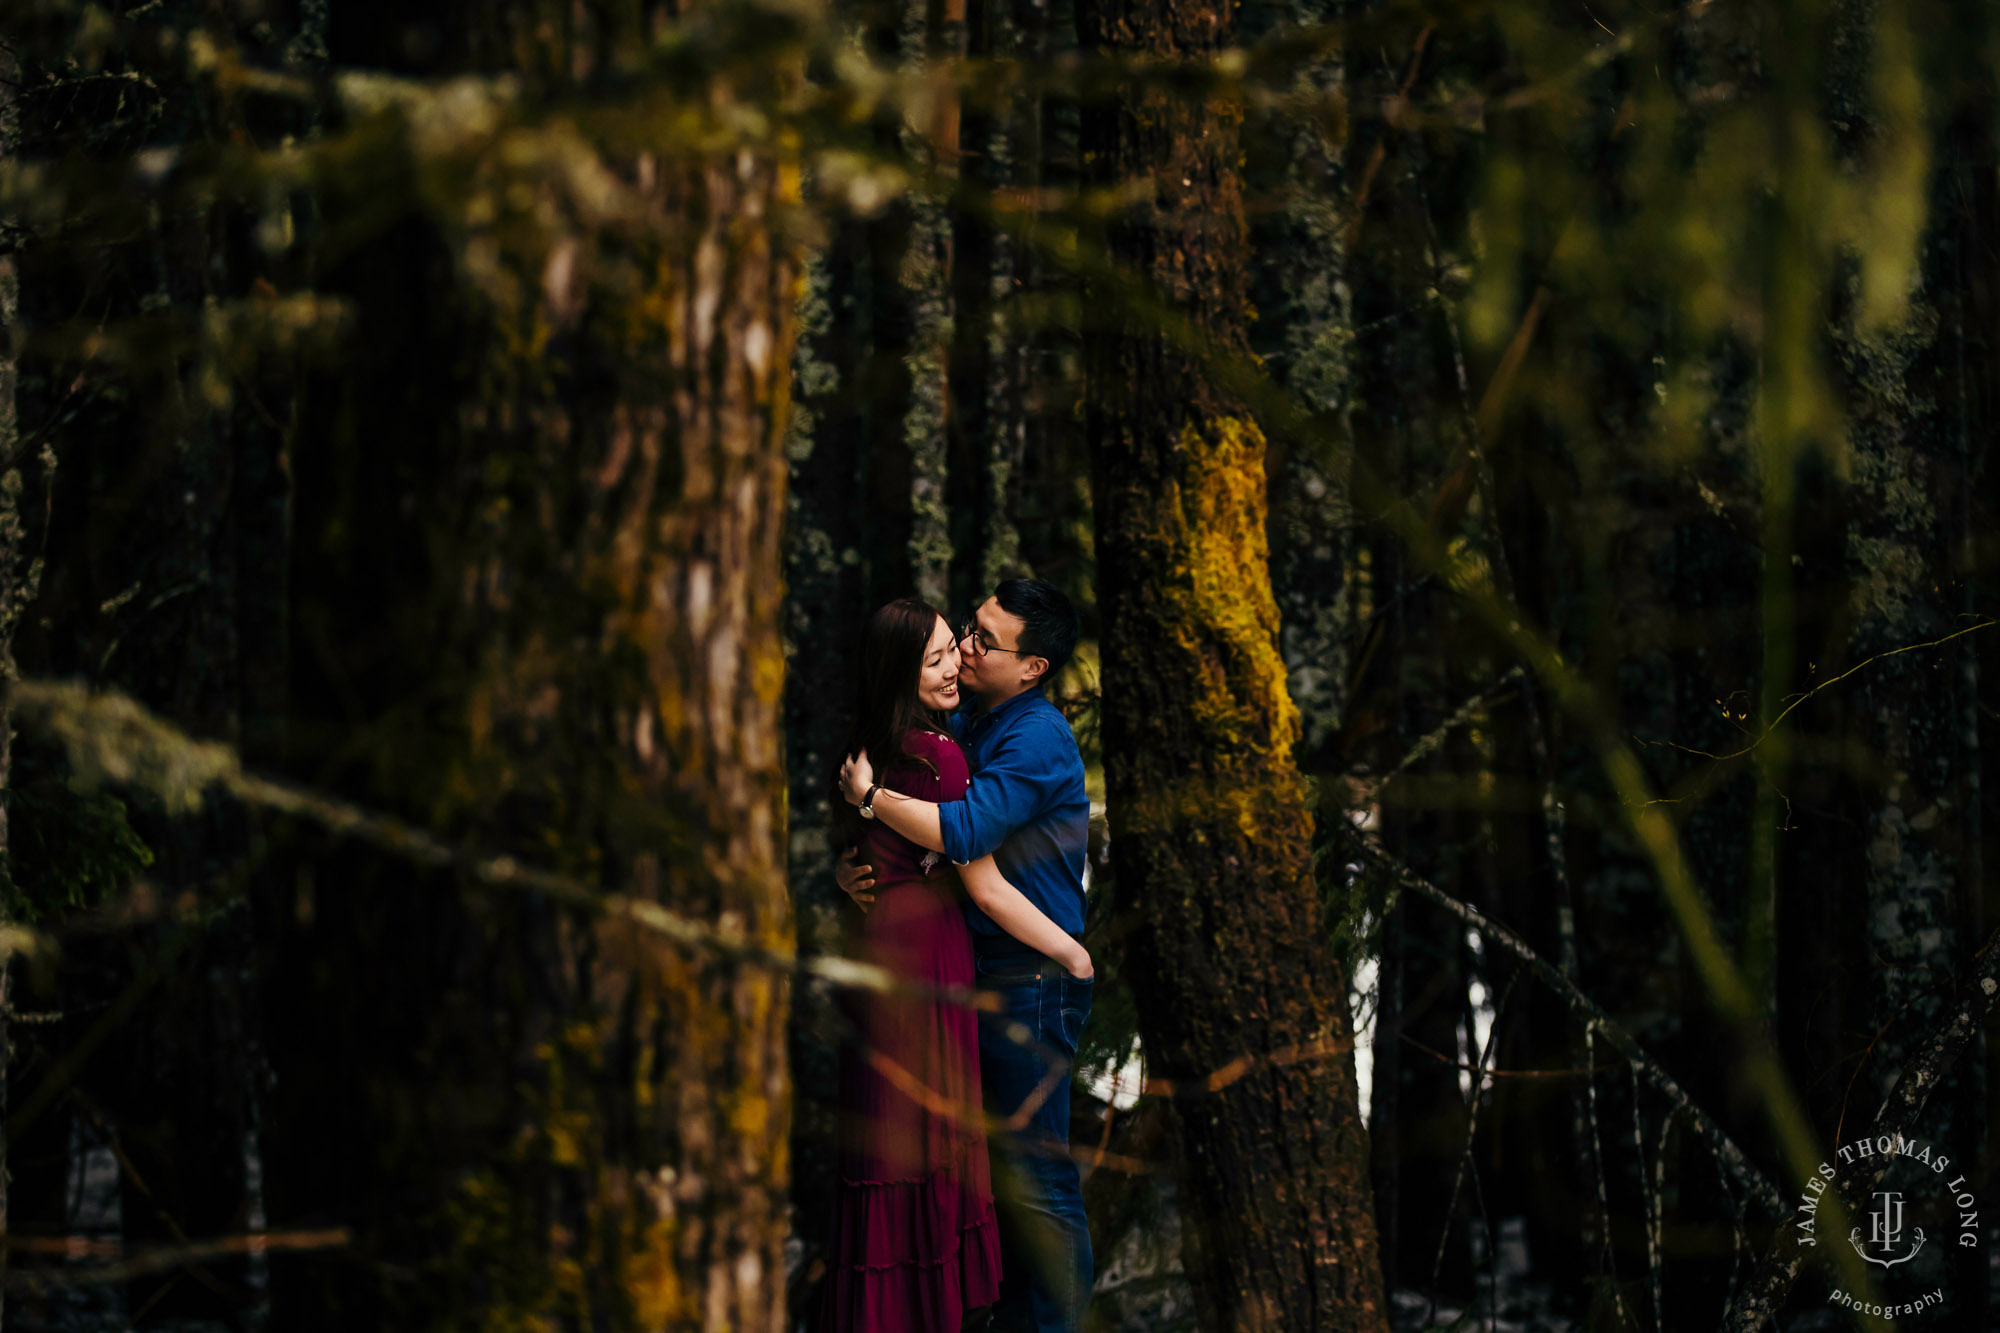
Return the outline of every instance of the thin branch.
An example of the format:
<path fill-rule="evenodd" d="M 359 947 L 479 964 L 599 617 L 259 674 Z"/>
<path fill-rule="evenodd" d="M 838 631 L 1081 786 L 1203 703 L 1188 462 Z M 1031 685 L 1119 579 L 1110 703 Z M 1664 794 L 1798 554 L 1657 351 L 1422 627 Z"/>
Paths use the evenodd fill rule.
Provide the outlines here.
<path fill-rule="evenodd" d="M 1345 237 L 1344 252 L 1351 253 L 1356 245 L 1365 217 L 1374 182 L 1386 158 L 1388 130 L 1397 121 L 1394 114 L 1384 115 L 1388 125 L 1372 147 L 1370 156 L 1364 166 L 1351 210 L 1351 216 Z M 1394 106 L 1399 109 L 1407 103 L 1421 68 L 1428 43 L 1436 28 L 1437 23 L 1433 20 L 1426 23 L 1415 40 Z"/>
<path fill-rule="evenodd" d="M 1394 779 L 1439 749 L 1452 731 L 1466 724 L 1510 686 L 1520 682 L 1525 676 L 1525 668 L 1517 665 L 1466 701 L 1434 729 L 1416 742 L 1395 766 L 1381 774 L 1361 780 L 1355 784 L 1351 806 L 1367 805 Z"/>
<path fill-rule="evenodd" d="M 1259 1068 L 1280 1068 L 1351 1052 L 1354 1048 L 1354 1040 L 1349 1036 L 1294 1044 L 1263 1054 L 1247 1053 L 1239 1056 L 1204 1077 L 1191 1079 L 1147 1078 L 1141 1094 L 1185 1100 L 1219 1093 Z"/>
<path fill-rule="evenodd" d="M 1740 1189 L 1774 1218 L 1787 1211 L 1782 1194 L 1717 1123 L 1700 1108 L 1677 1082 L 1628 1031 L 1536 952 L 1515 931 L 1435 886 L 1386 850 L 1377 839 L 1342 822 L 1358 851 L 1390 874 L 1403 889 L 1418 894 L 1479 931 L 1483 939 L 1496 943 L 1527 966 L 1577 1017 L 1596 1030 L 1641 1071 L 1647 1084 L 1669 1100 L 1671 1107 L 1685 1107 L 1693 1127 L 1718 1156 L 1718 1160 Z"/>
<path fill-rule="evenodd" d="M 1108 1151 L 1118 1111 L 1117 1100 L 1123 1089 L 1123 1070 L 1122 1065 L 1112 1069 L 1112 1085 L 1105 1109 L 1099 1140 L 1095 1149 L 1097 1160 L 1101 1160 Z M 1088 1180 L 1093 1168 L 1085 1167 L 1082 1171 L 1083 1180 Z"/>
<path fill-rule="evenodd" d="M 1445 1254 L 1459 1195 L 1468 1169 L 1472 1162 L 1486 1067 L 1492 1062 L 1507 1004 L 1521 974 L 1517 972 L 1510 978 L 1495 1007 L 1493 1018 L 1468 1095 L 1468 1122 L 1464 1149 L 1459 1158 L 1446 1208 L 1443 1213 L 1438 1244 L 1431 1273 L 1430 1290 L 1434 1294 L 1438 1288 Z M 1487 1248 L 1490 1256 L 1492 1248 L 1489 1234 Z"/>
<path fill-rule="evenodd" d="M 1635 1145 L 1639 1160 L 1639 1180 L 1643 1205 L 1649 1281 L 1657 1333 L 1665 1333 L 1663 1272 L 1666 1164 L 1668 1143 L 1675 1124 L 1682 1113 L 1678 1108 L 1669 1112 L 1663 1121 L 1653 1165 L 1653 1181 L 1648 1187 L 1640 1099 L 1641 1085 L 1638 1071 L 1635 1066 L 1632 1070 L 1632 1087 Z"/>
<path fill-rule="evenodd" d="M 1418 177 L 1417 186 L 1433 270 L 1432 287 L 1444 312 L 1466 435 L 1434 501 L 1430 524 L 1437 533 L 1470 496 L 1458 477 L 1470 473 L 1470 489 L 1480 498 L 1492 568 L 1501 595 L 1511 606 L 1521 604 L 1505 542 L 1497 482 L 1485 444 L 1493 438 L 1515 378 L 1524 363 L 1550 299 L 1548 282 L 1540 282 L 1475 407 L 1458 310 L 1446 293 L 1444 251 L 1427 191 Z M 1581 967 L 1575 927 L 1574 889 L 1566 863 L 1566 808 L 1558 798 L 1554 716 L 1545 719 L 1534 682 L 1526 682 L 1522 692 L 1531 760 L 1542 789 L 1541 808 L 1544 844 L 1554 882 L 1559 971 L 1573 980 Z M 1571 1102 L 1571 1121 L 1581 1140 L 1584 1120 L 1592 1119 L 1589 1167 L 1600 1183 L 1600 1212 L 1585 1219 L 1586 1245 L 1593 1231 L 1603 1239 L 1609 1255 L 1610 1220 L 1594 1124 L 1596 1091 L 1594 1083 Z M 1543 265 L 1544 274 L 1553 268 L 1572 230 L 1574 218 L 1566 221 Z M 1583 1034 L 1582 1064 L 1587 1068 L 1595 1064 L 1587 1026 Z"/>
<path fill-rule="evenodd" d="M 193 1242 L 183 1226 L 165 1207 L 125 1149 L 117 1132 L 88 1097 L 72 1086 L 68 1091 L 73 1102 L 90 1122 L 118 1164 L 121 1184 L 129 1184 L 151 1207 L 156 1219 L 166 1227 L 173 1243 L 184 1248 Z M 192 1261 L 186 1265 L 199 1283 L 226 1301 L 232 1296 L 218 1279 L 199 1261 Z"/>
<path fill-rule="evenodd" d="M 1719 763 L 1739 759 L 1749 755 L 1767 740 L 1789 714 L 1820 693 L 1881 660 L 1906 653 L 1939 646 L 1986 628 L 1994 627 L 1999 621 L 1988 619 L 1934 639 L 1903 645 L 1874 654 L 1839 674 L 1814 686 L 1798 695 L 1766 725 L 1762 731 L 1739 750 L 1725 754 L 1719 754 L 1665 740 L 1639 741 L 1641 745 L 1652 745 L 1710 759 Z"/>
<path fill-rule="evenodd" d="M 1588 1078 L 1609 1069 L 1619 1068 L 1621 1064 L 1607 1064 L 1591 1069 L 1517 1070 L 1493 1068 L 1480 1068 L 1452 1058 L 1403 1032 L 1397 1032 L 1398 1039 L 1414 1047 L 1421 1053 L 1434 1060 L 1461 1071 L 1479 1073 L 1490 1079 L 1514 1078 L 1545 1079 Z"/>
<path fill-rule="evenodd" d="M 120 1262 L 77 1268 L 9 1271 L 5 1284 L 8 1288 L 39 1292 L 62 1287 L 122 1282 L 145 1275 L 194 1265 L 229 1255 L 342 1248 L 350 1243 L 351 1235 L 345 1227 L 320 1230 L 283 1232 L 255 1232 L 144 1250 Z M 10 1235 L 4 1239 L 7 1250 L 63 1257 L 117 1257 L 123 1253 L 122 1242 L 81 1236 L 33 1237 Z"/>
<path fill-rule="evenodd" d="M 1725 1322 L 1735 1302 L 1740 1283 L 1742 1259 L 1748 1244 L 1743 1223 L 1743 1210 L 1731 1188 L 1730 1178 L 1720 1159 L 1711 1152 L 1711 1158 L 1717 1169 L 1719 1186 L 1727 1204 L 1732 1228 L 1732 1259 L 1729 1283 L 1721 1315 Z"/>
<path fill-rule="evenodd" d="M 1604 1168 L 1605 1157 L 1600 1136 L 1597 1089 L 1594 1079 L 1586 1088 L 1589 1137 L 1589 1155 L 1598 1208 L 1599 1218 L 1608 1220 L 1598 1231 L 1605 1271 L 1612 1279 L 1611 1290 L 1619 1312 L 1621 1324 L 1632 1322 L 1623 1305 L 1622 1288 L 1616 1279 L 1616 1263 L 1608 1226 L 1609 1211 L 1608 1183 Z M 1585 1024 L 1582 1043 L 1587 1059 L 1594 1062 L 1594 1045 L 1596 1025 L 1594 1020 Z"/>

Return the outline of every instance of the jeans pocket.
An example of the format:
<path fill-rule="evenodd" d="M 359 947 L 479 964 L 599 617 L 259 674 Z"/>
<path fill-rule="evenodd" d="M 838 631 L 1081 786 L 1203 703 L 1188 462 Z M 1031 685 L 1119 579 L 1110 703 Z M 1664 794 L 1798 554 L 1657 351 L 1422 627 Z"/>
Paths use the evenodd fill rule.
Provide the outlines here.
<path fill-rule="evenodd" d="M 989 961 L 975 956 L 974 967 L 976 980 L 979 985 L 1000 989 L 1011 989 L 1037 985 L 1042 978 L 1042 974 L 1031 966 L 1015 961 Z"/>
<path fill-rule="evenodd" d="M 1089 1014 L 1093 992 L 1093 980 L 1063 976 L 1060 980 L 1061 991 L 1059 1015 L 1060 1036 L 1069 1056 L 1074 1056 L 1080 1041 L 1081 1032 Z"/>

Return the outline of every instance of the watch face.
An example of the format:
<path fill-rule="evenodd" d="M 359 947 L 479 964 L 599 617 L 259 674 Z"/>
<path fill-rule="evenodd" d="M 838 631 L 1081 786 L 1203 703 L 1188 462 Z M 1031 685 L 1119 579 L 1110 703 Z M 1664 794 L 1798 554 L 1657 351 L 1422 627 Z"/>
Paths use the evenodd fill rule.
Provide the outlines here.
<path fill-rule="evenodd" d="M 859 814 L 864 818 L 873 820 L 876 816 L 871 806 L 865 805 L 858 808 Z"/>

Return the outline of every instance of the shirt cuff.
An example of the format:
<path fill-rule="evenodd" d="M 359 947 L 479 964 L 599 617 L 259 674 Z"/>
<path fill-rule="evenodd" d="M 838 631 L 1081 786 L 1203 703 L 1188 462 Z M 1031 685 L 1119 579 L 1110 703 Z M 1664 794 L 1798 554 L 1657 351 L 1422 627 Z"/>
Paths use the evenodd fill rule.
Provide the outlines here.
<path fill-rule="evenodd" d="M 970 855 L 971 841 L 969 822 L 965 809 L 966 804 L 963 800 L 939 804 L 939 833 L 944 853 L 956 865 L 963 866 L 978 858 Z"/>

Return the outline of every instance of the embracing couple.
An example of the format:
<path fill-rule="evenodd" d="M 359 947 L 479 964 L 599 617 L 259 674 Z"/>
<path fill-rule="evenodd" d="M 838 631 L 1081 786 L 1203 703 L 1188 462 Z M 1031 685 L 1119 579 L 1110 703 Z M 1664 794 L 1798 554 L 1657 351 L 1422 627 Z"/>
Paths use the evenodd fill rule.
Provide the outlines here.
<path fill-rule="evenodd" d="M 821 1325 L 832 1333 L 956 1333 L 967 1311 L 992 1304 L 994 1333 L 1076 1333 L 1094 1275 L 1078 1171 L 1068 1151 L 1069 1067 L 1091 1004 L 1092 961 L 1081 943 L 1088 808 L 1083 763 L 1070 728 L 1043 688 L 1070 658 L 1080 630 L 1076 610 L 1057 588 L 1035 579 L 1003 581 L 968 622 L 955 627 L 923 601 L 903 599 L 878 609 L 865 626 L 857 742 L 838 779 L 851 843 L 838 872 L 842 887 L 863 911 L 857 953 L 924 988 L 978 986 L 992 1001 L 978 1012 L 925 994 L 852 992 L 846 1002 L 854 1032 L 841 1061 L 841 1163 Z"/>

